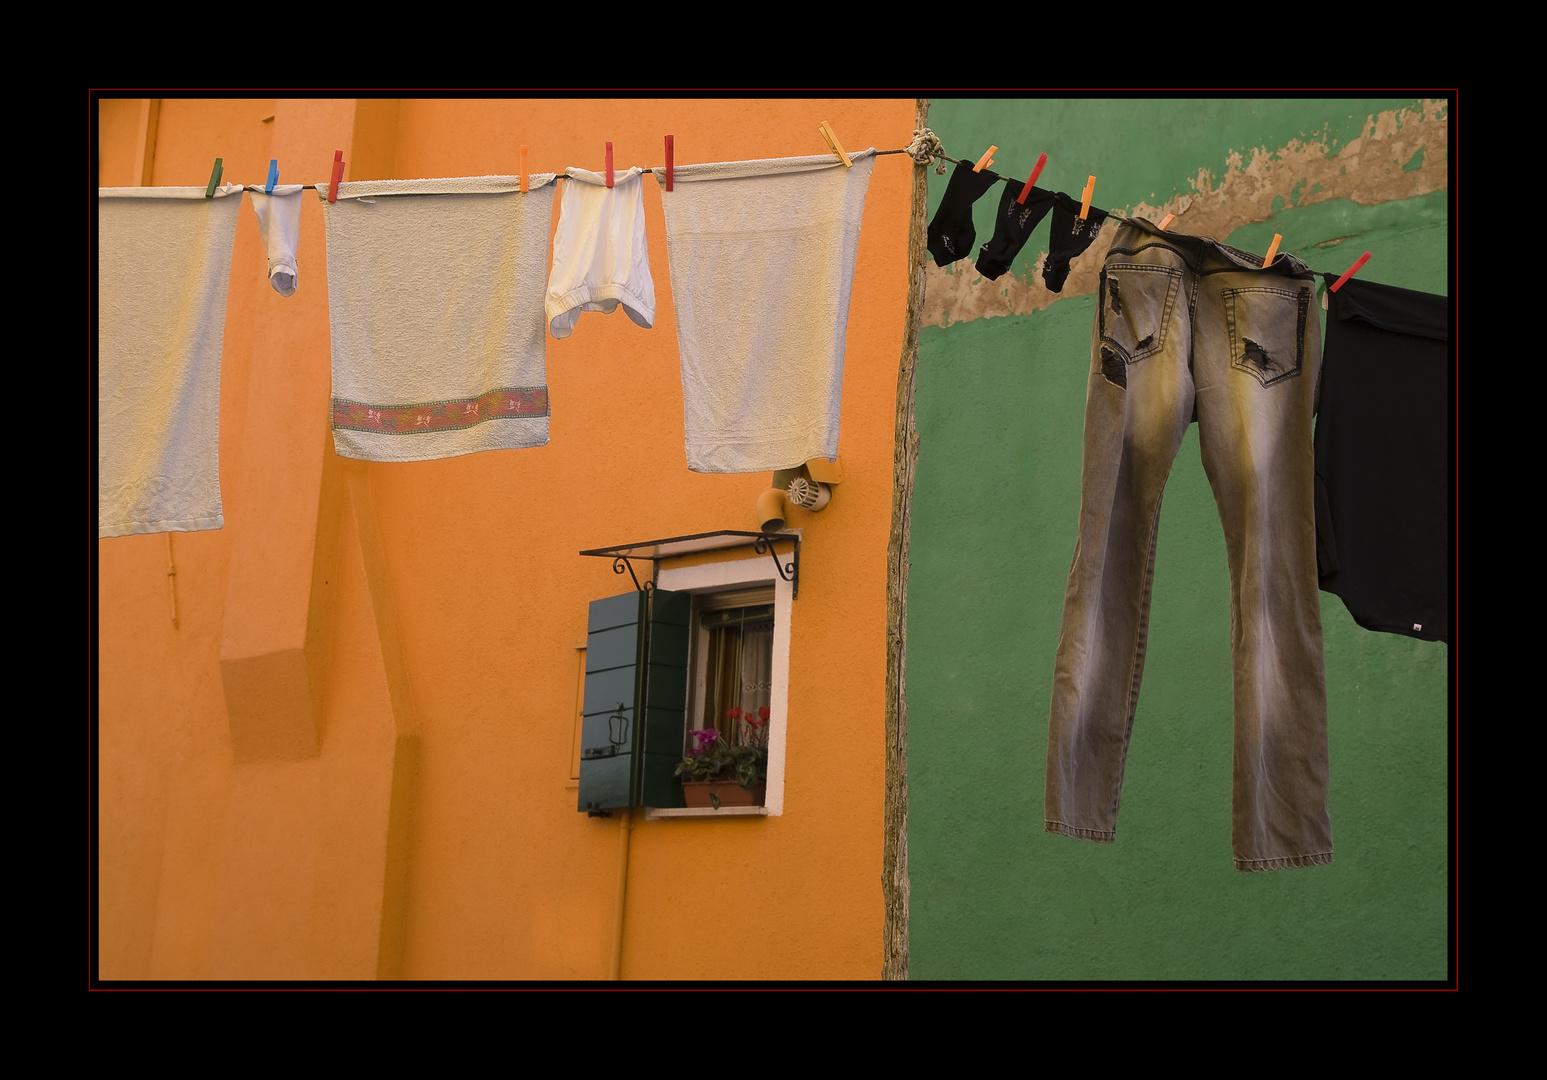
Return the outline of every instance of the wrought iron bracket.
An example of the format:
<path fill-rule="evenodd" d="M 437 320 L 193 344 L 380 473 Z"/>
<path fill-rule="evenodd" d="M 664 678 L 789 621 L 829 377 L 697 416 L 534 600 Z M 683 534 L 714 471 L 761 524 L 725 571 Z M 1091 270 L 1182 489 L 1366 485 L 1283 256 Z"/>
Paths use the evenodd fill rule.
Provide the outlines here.
<path fill-rule="evenodd" d="M 761 534 L 753 543 L 754 551 L 758 554 L 770 554 L 779 577 L 792 584 L 792 598 L 798 598 L 798 578 L 799 544 L 795 544 L 791 560 L 788 564 L 781 563 L 780 557 L 773 550 L 773 543 L 782 538 L 774 534 Z"/>
<path fill-rule="evenodd" d="M 647 581 L 642 585 L 633 570 L 631 562 L 626 556 L 617 556 L 614 560 L 612 565 L 613 573 L 621 575 L 626 569 L 632 579 L 637 591 L 649 593 L 654 587 L 653 581 Z"/>

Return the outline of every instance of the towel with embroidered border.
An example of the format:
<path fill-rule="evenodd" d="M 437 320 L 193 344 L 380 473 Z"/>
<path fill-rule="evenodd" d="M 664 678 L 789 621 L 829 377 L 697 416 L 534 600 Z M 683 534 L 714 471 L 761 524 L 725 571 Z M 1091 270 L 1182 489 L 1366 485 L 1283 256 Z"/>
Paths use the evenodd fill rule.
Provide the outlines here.
<path fill-rule="evenodd" d="M 317 185 L 325 218 L 332 357 L 332 427 L 337 454 L 357 459 L 401 462 L 439 459 L 483 451 L 545 445 L 549 436 L 549 405 L 545 371 L 544 310 L 553 175 L 530 174 L 527 194 L 515 176 L 340 183 L 337 202 L 327 203 L 328 184 Z"/>
<path fill-rule="evenodd" d="M 674 191 L 663 192 L 669 267 L 681 358 L 688 467 L 707 473 L 758 472 L 797 466 L 815 457 L 837 457 L 845 336 L 864 200 L 875 159 L 874 148 L 851 154 L 852 169 L 832 155 L 674 166 Z M 664 189 L 665 169 L 652 170 Z"/>

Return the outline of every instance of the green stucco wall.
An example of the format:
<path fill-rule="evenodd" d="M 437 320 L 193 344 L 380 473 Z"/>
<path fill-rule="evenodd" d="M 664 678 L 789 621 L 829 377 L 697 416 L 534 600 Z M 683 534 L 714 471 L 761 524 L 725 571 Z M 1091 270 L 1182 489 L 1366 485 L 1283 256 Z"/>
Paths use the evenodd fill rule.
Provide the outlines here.
<path fill-rule="evenodd" d="M 1093 844 L 1043 832 L 1043 789 L 1052 673 L 1079 506 L 1081 438 L 1096 277 L 1110 228 L 1077 266 L 1061 298 L 1045 292 L 1037 278 L 1048 235 L 1041 225 L 1010 276 L 985 283 L 966 260 L 943 272 L 930 267 L 915 391 L 920 447 L 913 500 L 907 619 L 909 974 L 912 979 L 1446 979 L 1449 959 L 1449 648 L 1358 628 L 1337 597 L 1321 593 L 1329 703 L 1333 864 L 1253 875 L 1234 871 L 1231 858 L 1232 703 L 1228 569 L 1218 514 L 1191 428 L 1170 475 L 1160 521 L 1149 644 L 1115 844 Z M 1273 235 L 1316 270 L 1341 271 L 1368 248 L 1367 280 L 1448 294 L 1448 108 L 1443 101 L 932 101 L 928 121 L 951 156 L 974 159 L 997 143 L 996 169 L 1023 179 L 1040 151 L 1050 156 L 1039 185 L 1078 194 L 1088 173 L 1097 175 L 1096 206 L 1153 217 L 1182 210 L 1173 227 L 1265 253 Z M 977 244 L 990 238 L 998 187 L 976 204 Z M 930 173 L 931 216 L 948 179 Z"/>

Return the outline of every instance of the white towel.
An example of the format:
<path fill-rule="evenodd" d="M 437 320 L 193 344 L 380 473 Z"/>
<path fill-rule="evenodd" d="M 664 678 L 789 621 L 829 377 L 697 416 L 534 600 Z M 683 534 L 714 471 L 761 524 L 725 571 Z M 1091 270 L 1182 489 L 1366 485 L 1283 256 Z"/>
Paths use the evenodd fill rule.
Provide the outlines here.
<path fill-rule="evenodd" d="M 218 439 L 220 362 L 232 251 L 241 198 L 239 185 L 225 185 L 207 200 L 204 187 L 106 188 L 98 190 L 98 537 L 222 528 L 223 518 L 219 484 Z"/>
<path fill-rule="evenodd" d="M 337 203 L 327 204 L 327 184 L 317 185 L 324 211 L 332 350 L 332 425 L 338 455 L 381 462 L 431 460 L 487 450 L 539 446 L 547 443 L 549 413 L 544 350 L 544 302 L 553 174 L 531 174 L 526 195 L 515 176 L 342 183 Z"/>
<path fill-rule="evenodd" d="M 845 333 L 864 199 L 874 161 L 874 148 L 850 155 L 854 167 L 846 169 L 834 155 L 676 166 L 673 192 L 662 191 L 672 289 L 682 363 L 688 467 L 693 471 L 720 473 L 770 471 L 837 454 Z M 664 189 L 664 168 L 652 170 Z"/>
<path fill-rule="evenodd" d="M 248 193 L 259 224 L 260 237 L 266 249 L 271 286 L 283 297 L 293 296 L 298 284 L 296 253 L 299 236 L 302 185 L 276 185 L 272 195 L 253 190 Z"/>
<path fill-rule="evenodd" d="M 655 318 L 656 300 L 649 264 L 644 219 L 642 170 L 637 167 L 614 174 L 614 187 L 606 188 L 604 174 L 569 167 L 561 199 L 560 218 L 553 244 L 553 255 L 546 308 L 553 336 L 558 340 L 570 335 L 582 311 L 613 312 L 621 303 L 632 322 L 649 329 Z"/>

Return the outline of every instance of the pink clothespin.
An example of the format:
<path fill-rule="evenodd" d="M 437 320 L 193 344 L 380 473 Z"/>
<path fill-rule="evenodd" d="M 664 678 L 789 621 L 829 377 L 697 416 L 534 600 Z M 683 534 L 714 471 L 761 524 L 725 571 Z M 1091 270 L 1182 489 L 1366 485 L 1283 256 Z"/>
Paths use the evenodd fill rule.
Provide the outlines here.
<path fill-rule="evenodd" d="M 529 190 L 528 169 L 528 147 L 525 143 L 520 146 L 520 191 L 526 194 Z"/>
<path fill-rule="evenodd" d="M 1275 233 L 1274 237 L 1263 263 L 1263 268 L 1270 266 L 1278 250 L 1282 238 L 1280 234 Z"/>
<path fill-rule="evenodd" d="M 1078 220 L 1083 221 L 1087 220 L 1096 181 L 1095 175 L 1089 175 L 1087 184 L 1082 194 L 1082 205 Z"/>
<path fill-rule="evenodd" d="M 329 189 L 328 200 L 330 204 L 336 202 L 339 188 L 344 168 L 344 162 L 342 156 L 342 150 L 336 150 Z"/>
<path fill-rule="evenodd" d="M 1018 204 L 1023 205 L 1045 165 L 1047 160 L 1047 153 L 1041 153 L 1037 161 L 1017 199 Z"/>
<path fill-rule="evenodd" d="M 1338 291 L 1351 277 L 1357 273 L 1371 256 L 1371 252 L 1367 251 L 1358 258 L 1349 269 L 1342 274 L 1328 289 L 1333 292 Z"/>
<path fill-rule="evenodd" d="M 610 188 L 614 188 L 613 145 L 610 141 L 605 143 L 605 179 L 606 187 Z"/>
<path fill-rule="evenodd" d="M 992 144 L 987 151 L 980 157 L 974 166 L 973 171 L 980 172 L 986 167 L 992 164 L 993 160 L 993 155 L 999 148 Z"/>
<path fill-rule="evenodd" d="M 673 191 L 674 163 L 674 136 L 668 133 L 665 137 L 665 191 Z"/>

